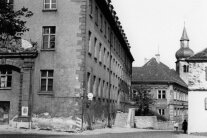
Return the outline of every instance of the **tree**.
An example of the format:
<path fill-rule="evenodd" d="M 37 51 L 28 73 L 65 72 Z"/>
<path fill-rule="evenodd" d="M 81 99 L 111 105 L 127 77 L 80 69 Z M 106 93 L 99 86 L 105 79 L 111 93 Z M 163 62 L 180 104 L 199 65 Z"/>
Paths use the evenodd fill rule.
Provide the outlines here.
<path fill-rule="evenodd" d="M 154 104 L 154 100 L 152 96 L 149 92 L 147 88 L 142 85 L 140 86 L 134 87 L 133 90 L 134 88 L 133 101 L 135 102 L 135 106 L 139 109 L 136 111 L 136 115 L 148 115 L 148 114 L 150 110 L 150 106 Z"/>
<path fill-rule="evenodd" d="M 34 14 L 26 8 L 24 7 L 19 10 L 15 11 L 13 9 L 11 6 L 11 4 L 6 2 L 6 0 L 0 0 L 0 41 L 6 42 L 7 41 L 14 39 L 19 38 L 24 32 L 29 31 L 29 30 L 30 29 L 25 26 L 26 22 L 24 19 L 31 17 Z"/>

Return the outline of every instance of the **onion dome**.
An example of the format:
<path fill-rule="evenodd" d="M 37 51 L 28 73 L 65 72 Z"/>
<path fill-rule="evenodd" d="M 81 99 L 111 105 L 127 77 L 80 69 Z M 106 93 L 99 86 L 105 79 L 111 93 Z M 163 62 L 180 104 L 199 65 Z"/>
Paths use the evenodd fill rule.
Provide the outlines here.
<path fill-rule="evenodd" d="M 192 51 L 189 47 L 182 48 L 182 46 L 176 53 L 176 55 L 175 55 L 177 59 L 186 58 L 188 58 L 194 55 L 193 49 Z"/>
<path fill-rule="evenodd" d="M 194 55 L 193 49 L 192 51 L 189 47 L 189 40 L 185 27 L 184 27 L 182 35 L 180 41 L 181 46 L 179 50 L 177 51 L 175 55 L 177 59 L 188 58 Z"/>

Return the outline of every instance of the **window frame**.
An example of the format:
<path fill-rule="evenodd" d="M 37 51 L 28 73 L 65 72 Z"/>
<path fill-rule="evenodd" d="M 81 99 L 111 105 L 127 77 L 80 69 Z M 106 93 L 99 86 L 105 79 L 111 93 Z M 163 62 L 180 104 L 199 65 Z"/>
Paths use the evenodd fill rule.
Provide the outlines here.
<path fill-rule="evenodd" d="M 11 89 L 12 85 L 12 70 L 4 69 L 0 70 L 0 90 L 1 89 Z M 9 81 L 8 77 L 10 77 L 11 81 L 10 79 L 10 86 L 8 86 L 8 81 L 9 83 L 8 79 Z M 1 86 L 2 84 L 2 82 L 5 82 L 3 83 L 4 85 L 5 86 Z M 5 71 L 5 74 L 2 73 L 3 70 Z M 4 76 L 4 80 L 2 81 L 2 79 Z"/>
<path fill-rule="evenodd" d="M 43 26 L 42 29 L 42 45 L 41 50 L 55 50 L 56 44 L 56 26 Z M 51 39 L 51 36 L 54 36 L 54 47 L 51 47 L 51 41 L 52 43 Z M 47 43 L 47 44 L 45 47 L 44 42 L 44 36 L 48 36 Z M 47 30 L 44 29 L 49 29 L 49 33 L 43 33 Z M 51 33 L 51 30 L 54 29 L 55 33 Z"/>
<path fill-rule="evenodd" d="M 162 116 L 166 115 L 165 114 L 165 109 L 161 108 L 159 109 L 158 110 L 158 114 Z"/>
<path fill-rule="evenodd" d="M 189 65 L 183 65 L 183 71 L 184 73 L 188 73 L 189 71 Z"/>
<path fill-rule="evenodd" d="M 57 0 L 55 0 L 55 3 L 51 2 L 54 0 L 49 0 L 49 3 L 47 3 L 46 4 L 46 0 L 43 0 L 43 11 L 57 11 Z M 48 5 L 49 4 L 49 8 L 46 8 L 45 5 Z M 52 5 L 55 4 L 55 8 L 52 8 Z"/>
<path fill-rule="evenodd" d="M 91 0 L 89 0 L 89 15 L 92 19 L 93 15 L 93 1 Z"/>
<path fill-rule="evenodd" d="M 41 94 L 42 92 L 49 93 L 53 92 L 54 88 L 54 70 L 47 70 L 43 69 L 45 70 L 40 70 L 41 74 L 40 72 L 40 88 Z M 46 81 L 46 85 L 45 86 L 46 90 L 42 90 L 42 80 L 45 79 Z M 48 84 L 49 80 L 48 82 L 49 79 L 52 80 L 52 90 L 48 90 L 49 88 L 49 82 Z M 46 71 L 46 76 L 42 76 L 43 71 Z M 49 71 L 53 72 L 52 73 L 52 77 L 50 76 L 49 78 Z"/>
<path fill-rule="evenodd" d="M 90 31 L 88 31 L 88 53 L 91 57 L 92 51 L 92 32 Z"/>
<path fill-rule="evenodd" d="M 166 97 L 167 95 L 167 93 L 165 89 L 158 89 L 157 92 L 157 99 L 166 99 L 168 98 Z M 165 98 L 163 98 L 163 97 L 164 97 Z"/>

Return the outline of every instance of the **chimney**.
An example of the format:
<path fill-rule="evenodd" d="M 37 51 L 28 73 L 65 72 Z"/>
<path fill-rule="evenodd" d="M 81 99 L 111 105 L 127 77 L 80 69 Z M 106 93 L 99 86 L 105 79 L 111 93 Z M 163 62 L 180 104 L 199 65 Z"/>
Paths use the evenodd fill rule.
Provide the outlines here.
<path fill-rule="evenodd" d="M 160 62 L 160 54 L 156 54 L 155 56 L 156 58 L 156 60 L 159 64 Z"/>
<path fill-rule="evenodd" d="M 144 58 L 144 64 L 146 64 L 149 60 L 150 59 Z"/>

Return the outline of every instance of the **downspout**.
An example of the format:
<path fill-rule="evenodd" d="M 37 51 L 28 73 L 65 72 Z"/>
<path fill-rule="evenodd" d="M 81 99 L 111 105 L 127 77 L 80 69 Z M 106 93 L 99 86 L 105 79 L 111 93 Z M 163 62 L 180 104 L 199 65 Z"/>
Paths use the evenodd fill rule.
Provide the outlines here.
<path fill-rule="evenodd" d="M 110 32 L 110 45 L 109 43 L 110 47 L 110 51 L 108 52 L 110 52 L 109 56 L 110 54 L 109 61 L 109 87 L 108 100 L 108 127 L 111 128 L 112 127 L 111 124 L 110 108 L 110 94 L 112 85 L 111 84 L 111 46 L 112 48 L 111 44 L 112 46 L 111 42 L 112 40 L 111 36 L 112 36 Z"/>
<path fill-rule="evenodd" d="M 29 110 L 30 108 L 29 115 L 29 120 L 30 124 L 29 127 L 31 130 L 32 123 L 32 119 L 33 105 L 33 96 L 32 87 L 33 73 L 33 66 L 31 66 L 30 71 L 30 78 L 29 93 Z"/>

